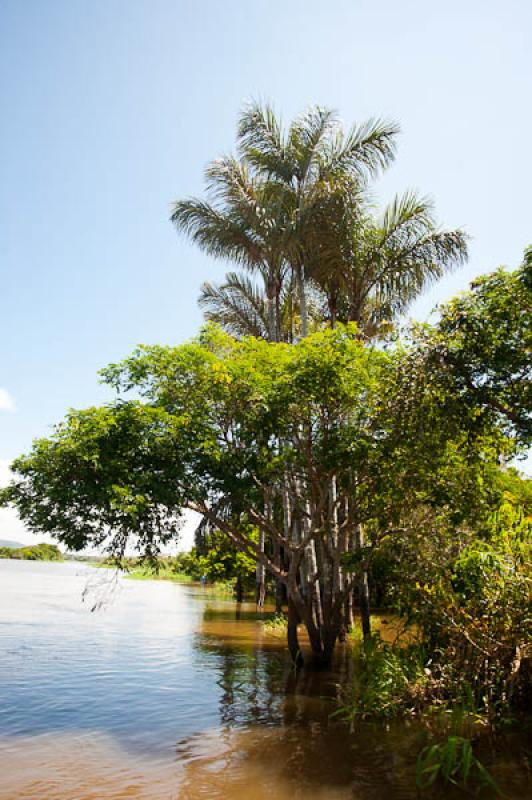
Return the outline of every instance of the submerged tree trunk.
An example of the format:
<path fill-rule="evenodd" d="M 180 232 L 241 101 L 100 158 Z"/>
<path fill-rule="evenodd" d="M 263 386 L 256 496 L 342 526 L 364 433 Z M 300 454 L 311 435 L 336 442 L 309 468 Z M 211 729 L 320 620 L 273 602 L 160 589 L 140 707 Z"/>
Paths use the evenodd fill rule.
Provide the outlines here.
<path fill-rule="evenodd" d="M 288 594 L 288 614 L 287 639 L 288 647 L 292 661 L 297 668 L 303 665 L 303 656 L 299 644 L 297 627 L 299 623 L 299 616 L 293 601 L 290 596 L 290 591 Z"/>
<path fill-rule="evenodd" d="M 297 624 L 301 622 L 305 625 L 310 647 L 310 658 L 307 664 L 316 668 L 326 668 L 330 666 L 335 647 L 341 628 L 342 606 L 343 598 L 341 594 L 337 596 L 330 606 L 323 609 L 323 615 L 321 621 L 317 625 L 314 611 L 310 603 L 304 599 L 297 584 L 287 584 L 289 616 L 288 614 L 288 645 L 292 659 L 296 665 L 302 665 L 303 659 L 297 637 Z"/>

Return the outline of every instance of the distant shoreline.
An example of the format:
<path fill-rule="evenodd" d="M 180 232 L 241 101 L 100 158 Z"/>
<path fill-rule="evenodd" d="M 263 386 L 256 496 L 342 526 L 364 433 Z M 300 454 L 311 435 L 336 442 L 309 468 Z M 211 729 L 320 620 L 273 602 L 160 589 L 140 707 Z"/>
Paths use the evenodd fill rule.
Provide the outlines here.
<path fill-rule="evenodd" d="M 21 545 L 20 547 L 6 546 L 0 546 L 0 558 L 10 560 L 40 561 L 53 562 L 64 562 L 63 552 L 55 545 L 40 543 L 35 545 Z"/>

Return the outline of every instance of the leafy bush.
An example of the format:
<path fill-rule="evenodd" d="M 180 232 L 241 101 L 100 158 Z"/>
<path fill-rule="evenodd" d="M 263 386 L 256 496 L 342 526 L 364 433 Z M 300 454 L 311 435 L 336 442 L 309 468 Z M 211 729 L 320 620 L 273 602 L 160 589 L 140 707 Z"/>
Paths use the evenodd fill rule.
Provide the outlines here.
<path fill-rule="evenodd" d="M 454 533 L 449 527 L 432 525 L 432 538 L 424 531 L 397 546 L 403 558 L 400 568 L 410 579 L 395 582 L 393 598 L 397 608 L 415 627 L 432 658 L 430 696 L 442 703 L 455 699 L 465 686 L 470 687 L 473 707 L 496 717 L 507 712 L 510 706 L 524 707 L 530 703 L 532 604 L 531 519 L 523 514 L 522 510 L 504 503 L 479 533 L 463 531 Z"/>

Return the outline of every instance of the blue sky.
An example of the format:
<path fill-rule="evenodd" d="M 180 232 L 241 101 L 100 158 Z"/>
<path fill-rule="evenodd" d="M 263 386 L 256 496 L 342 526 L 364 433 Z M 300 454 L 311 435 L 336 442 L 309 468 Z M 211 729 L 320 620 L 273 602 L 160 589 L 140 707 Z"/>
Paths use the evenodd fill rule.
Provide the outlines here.
<path fill-rule="evenodd" d="M 108 396 L 95 377 L 99 368 L 126 355 L 137 343 L 177 343 L 194 334 L 202 320 L 195 301 L 201 281 L 221 277 L 224 265 L 211 261 L 177 236 L 168 221 L 171 200 L 203 192 L 202 170 L 209 160 L 233 148 L 237 112 L 248 97 L 270 99 L 286 120 L 312 102 L 337 108 L 346 124 L 377 114 L 395 118 L 402 126 L 397 162 L 375 188 L 379 200 L 411 187 L 434 197 L 439 220 L 448 227 L 464 226 L 472 238 L 470 264 L 429 291 L 412 309 L 412 316 L 424 318 L 435 304 L 464 288 L 473 277 L 502 264 L 516 266 L 532 236 L 530 207 L 532 103 L 532 4 L 526 0 L 447 0 L 443 3 L 354 0 L 91 0 L 0 0 L 0 395 L 0 480 L 8 462 L 64 415 L 66 409 L 102 401 Z M 23 533 L 5 510 L 0 516 L 0 539 Z"/>

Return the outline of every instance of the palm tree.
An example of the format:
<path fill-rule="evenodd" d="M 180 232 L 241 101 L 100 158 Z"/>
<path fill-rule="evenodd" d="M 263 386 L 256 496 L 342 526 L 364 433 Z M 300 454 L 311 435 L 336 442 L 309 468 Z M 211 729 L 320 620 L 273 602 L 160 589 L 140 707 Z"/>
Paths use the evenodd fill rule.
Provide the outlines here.
<path fill-rule="evenodd" d="M 206 282 L 201 286 L 198 302 L 204 313 L 206 319 L 219 325 L 236 338 L 250 335 L 268 340 L 270 336 L 269 306 L 263 286 L 245 273 L 229 272 L 221 284 Z M 275 295 L 276 341 L 293 342 L 296 335 L 300 333 L 299 321 L 295 314 L 293 285 L 288 276 L 282 275 L 281 291 Z M 323 322 L 321 295 L 315 291 L 315 302 L 310 303 L 310 316 L 318 325 Z"/>
<path fill-rule="evenodd" d="M 373 119 L 344 133 L 335 112 L 317 107 L 310 108 L 284 131 L 272 108 L 253 103 L 241 113 L 238 131 L 239 158 L 225 158 L 212 163 L 206 172 L 209 201 L 187 200 L 175 203 L 171 220 L 207 253 L 236 262 L 262 283 L 262 287 L 248 276 L 230 272 L 220 287 L 204 283 L 200 300 L 209 318 L 219 322 L 236 335 L 259 334 L 272 341 L 289 338 L 293 327 L 293 309 L 298 305 L 301 337 L 308 332 L 308 295 L 317 294 L 325 299 L 331 324 L 339 320 L 355 320 L 367 335 L 377 330 L 382 323 L 400 315 L 429 282 L 466 258 L 466 240 L 462 231 L 440 231 L 435 225 L 431 204 L 411 193 L 395 200 L 378 221 L 373 216 L 367 198 L 367 182 L 393 161 L 398 125 Z M 316 575 L 316 553 L 309 553 L 307 573 Z M 282 308 L 290 307 L 288 331 L 282 324 Z M 271 514 L 272 498 L 265 495 L 265 516 Z M 258 597 L 263 593 L 264 577 L 257 574 Z M 297 626 L 297 619 L 289 614 L 289 629 Z M 314 582 L 315 602 L 320 603 L 319 589 Z M 335 495 L 334 475 L 331 481 L 331 498 Z M 357 543 L 362 541 L 362 531 L 357 532 Z M 297 302 L 293 290 L 297 286 Z"/>
<path fill-rule="evenodd" d="M 247 163 L 229 157 L 213 162 L 206 170 L 207 184 L 211 202 L 192 199 L 176 202 L 170 218 L 179 230 L 184 232 L 207 253 L 216 257 L 233 261 L 261 277 L 263 282 L 263 301 L 259 302 L 257 290 L 249 280 L 231 273 L 221 288 L 206 284 L 203 288 L 201 301 L 204 306 L 218 306 L 231 314 L 229 328 L 238 332 L 258 332 L 266 321 L 266 337 L 271 341 L 279 340 L 279 301 L 285 274 L 284 239 L 285 225 L 282 216 L 283 212 L 269 183 L 251 174 Z M 243 308 L 250 313 L 248 330 L 243 323 Z"/>
<path fill-rule="evenodd" d="M 467 238 L 462 230 L 441 230 L 435 223 L 433 205 L 427 198 L 421 198 L 411 191 L 401 196 L 397 196 L 378 219 L 359 197 L 354 204 L 349 196 L 343 198 L 341 211 L 337 203 L 335 215 L 323 215 L 315 233 L 315 245 L 312 252 L 311 271 L 313 279 L 325 295 L 329 319 L 333 326 L 339 321 L 356 321 L 365 336 L 371 336 L 378 332 L 383 324 L 389 323 L 402 314 L 430 283 L 440 278 L 447 271 L 463 263 L 467 257 Z"/>
<path fill-rule="evenodd" d="M 283 211 L 283 222 L 286 227 L 283 236 L 284 255 L 293 272 L 298 289 L 302 336 L 306 335 L 308 328 L 306 286 L 308 275 L 307 261 L 311 257 L 318 219 L 338 196 L 354 199 L 367 184 L 367 180 L 389 165 L 395 154 L 395 141 L 399 128 L 395 123 L 378 120 L 370 120 L 358 126 L 354 126 L 345 135 L 335 112 L 317 106 L 311 107 L 295 120 L 285 133 L 271 106 L 252 103 L 241 114 L 238 131 L 238 143 L 241 159 L 252 168 L 255 174 L 268 182 Z"/>

